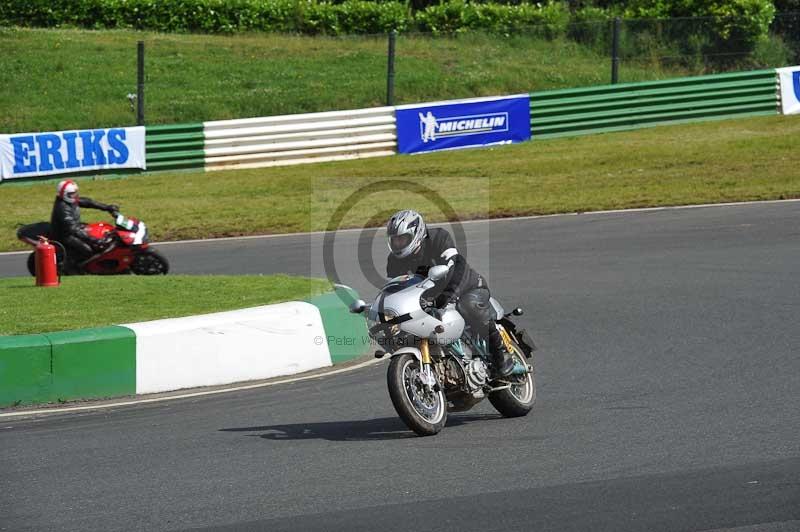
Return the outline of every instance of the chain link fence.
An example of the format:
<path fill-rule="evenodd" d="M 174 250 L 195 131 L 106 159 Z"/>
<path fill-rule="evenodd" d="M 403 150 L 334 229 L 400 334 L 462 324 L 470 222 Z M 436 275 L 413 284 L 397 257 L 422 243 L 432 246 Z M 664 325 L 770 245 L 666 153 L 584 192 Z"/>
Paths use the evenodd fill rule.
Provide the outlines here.
<path fill-rule="evenodd" d="M 587 20 L 562 26 L 544 25 L 488 32 L 462 31 L 431 33 L 407 32 L 396 35 L 393 62 L 389 58 L 389 34 L 361 36 L 308 36 L 281 34 L 212 35 L 139 33 L 130 31 L 108 31 L 0 29 L 0 68 L 4 73 L 4 90 L 0 92 L 0 132 L 14 132 L 130 125 L 142 119 L 150 125 L 360 108 L 375 106 L 608 84 L 612 82 L 612 67 L 616 61 L 617 82 L 632 82 L 711 73 L 777 67 L 800 62 L 800 13 L 785 13 L 775 16 L 768 36 L 754 40 L 746 30 L 748 20 L 701 18 L 614 20 Z M 137 42 L 144 41 L 143 86 L 137 86 Z"/>

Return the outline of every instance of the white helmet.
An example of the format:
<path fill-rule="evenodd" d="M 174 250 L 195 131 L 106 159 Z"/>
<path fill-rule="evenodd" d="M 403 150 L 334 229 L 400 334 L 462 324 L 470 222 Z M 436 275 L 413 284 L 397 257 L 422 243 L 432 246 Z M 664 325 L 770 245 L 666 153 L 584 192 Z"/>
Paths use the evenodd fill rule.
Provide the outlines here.
<path fill-rule="evenodd" d="M 79 197 L 78 192 L 78 185 L 73 180 L 69 179 L 67 180 L 62 180 L 57 186 L 57 194 L 58 198 L 62 199 L 68 203 L 73 204 L 77 202 Z"/>
<path fill-rule="evenodd" d="M 423 218 L 418 212 L 411 210 L 402 210 L 393 215 L 389 220 L 387 226 L 388 245 L 392 254 L 399 258 L 404 258 L 416 252 L 420 247 L 427 233 L 425 224 Z"/>

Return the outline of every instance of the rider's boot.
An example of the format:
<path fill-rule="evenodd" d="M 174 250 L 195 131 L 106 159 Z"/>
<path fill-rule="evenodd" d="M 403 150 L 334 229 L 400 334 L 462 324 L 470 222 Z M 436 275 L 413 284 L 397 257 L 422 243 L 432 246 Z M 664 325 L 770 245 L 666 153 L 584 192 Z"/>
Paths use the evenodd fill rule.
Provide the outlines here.
<path fill-rule="evenodd" d="M 499 332 L 495 330 L 489 335 L 489 345 L 492 356 L 493 367 L 492 374 L 494 379 L 508 377 L 513 371 L 515 364 L 513 358 L 506 347 Z"/>

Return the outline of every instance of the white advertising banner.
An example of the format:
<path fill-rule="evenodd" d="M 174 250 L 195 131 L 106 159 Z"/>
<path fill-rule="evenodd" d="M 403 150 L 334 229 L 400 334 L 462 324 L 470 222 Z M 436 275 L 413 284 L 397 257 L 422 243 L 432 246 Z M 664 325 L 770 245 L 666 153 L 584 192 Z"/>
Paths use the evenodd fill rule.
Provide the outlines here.
<path fill-rule="evenodd" d="M 87 171 L 132 168 L 146 168 L 145 147 L 145 127 L 138 127 L 35 133 L 24 133 L 5 135 L 0 135 L 0 180 Z"/>
<path fill-rule="evenodd" d="M 777 69 L 780 82 L 781 97 L 782 105 L 782 112 L 784 115 L 795 114 L 800 114 L 800 66 L 796 66 Z"/>

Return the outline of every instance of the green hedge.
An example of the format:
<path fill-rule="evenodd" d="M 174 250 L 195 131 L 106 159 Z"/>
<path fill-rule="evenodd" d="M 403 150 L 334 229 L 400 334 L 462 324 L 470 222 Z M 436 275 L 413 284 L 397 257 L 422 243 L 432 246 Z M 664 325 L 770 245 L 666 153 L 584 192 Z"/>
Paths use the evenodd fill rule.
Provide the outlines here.
<path fill-rule="evenodd" d="M 416 13 L 415 21 L 420 30 L 436 33 L 454 33 L 470 30 L 481 30 L 499 33 L 514 33 L 524 31 L 529 34 L 537 34 L 549 38 L 565 35 L 570 19 L 570 13 L 565 4 L 558 3 L 546 4 L 527 4 L 507 5 L 488 3 L 470 3 L 459 0 L 450 0 L 437 5 L 432 5 Z"/>
<path fill-rule="evenodd" d="M 361 0 L 348 0 L 337 4 L 312 0 L 31 0 L 1 0 L 0 5 L 0 24 L 39 27 L 73 26 L 97 29 L 128 28 L 169 32 L 232 33 L 246 31 L 272 31 L 335 34 L 378 34 L 395 29 L 406 30 L 411 19 L 410 11 L 403 2 L 391 1 L 381 3 Z"/>
<path fill-rule="evenodd" d="M 623 57 L 695 57 L 716 56 L 721 62 L 731 52 L 746 54 L 764 46 L 775 9 L 771 0 L 643 0 L 588 2 L 582 8 L 570 10 L 567 2 L 475 3 L 464 0 L 446 0 L 412 11 L 412 3 L 395 0 L 170 0 L 0 0 L 0 24 L 40 27 L 128 28 L 172 32 L 230 33 L 252 31 L 271 31 L 334 35 L 351 34 L 379 34 L 394 30 L 416 30 L 441 34 L 452 34 L 470 30 L 480 30 L 503 34 L 524 33 L 551 39 L 564 36 L 603 51 L 610 46 L 609 19 L 621 15 L 626 20 L 621 42 Z"/>
<path fill-rule="evenodd" d="M 733 42 L 752 49 L 759 40 L 765 38 L 775 14 L 775 7 L 772 0 L 683 0 L 679 1 L 655 0 L 634 0 L 625 2 L 625 16 L 639 18 L 709 17 L 710 26 L 714 37 L 711 45 L 722 50 Z"/>
<path fill-rule="evenodd" d="M 39 27 L 73 26 L 97 29 L 126 28 L 172 32 L 232 33 L 246 31 L 275 31 L 311 34 L 374 34 L 411 29 L 441 33 L 453 33 L 473 28 L 509 34 L 535 25 L 544 36 L 564 35 L 569 19 L 569 11 L 564 3 L 504 5 L 500 4 L 472 4 L 461 1 L 451 1 L 413 13 L 407 3 L 393 0 L 383 1 L 349 0 L 339 3 L 315 0 L 3 0 L 0 4 L 0 24 Z"/>
<path fill-rule="evenodd" d="M 610 21 L 616 16 L 623 20 L 619 46 L 621 58 L 665 58 L 669 61 L 692 67 L 701 65 L 718 66 L 738 64 L 746 68 L 747 55 L 751 53 L 754 60 L 764 57 L 778 58 L 788 53 L 780 38 L 769 36 L 770 26 L 776 15 L 772 0 L 631 0 L 603 1 L 597 0 L 573 11 L 567 34 L 570 38 L 599 50 L 609 50 L 611 41 Z"/>

